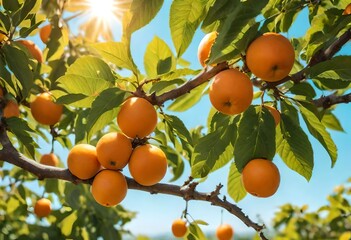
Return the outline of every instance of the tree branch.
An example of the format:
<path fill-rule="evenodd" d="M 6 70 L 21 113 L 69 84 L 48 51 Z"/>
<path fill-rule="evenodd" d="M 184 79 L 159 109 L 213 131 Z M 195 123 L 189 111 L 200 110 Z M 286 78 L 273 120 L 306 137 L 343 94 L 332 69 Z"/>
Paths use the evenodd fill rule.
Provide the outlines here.
<path fill-rule="evenodd" d="M 339 96 L 334 93 L 327 96 L 323 96 L 318 99 L 312 100 L 312 102 L 315 106 L 320 107 L 324 107 L 322 108 L 327 109 L 334 105 L 341 103 L 347 103 L 351 102 L 351 93 Z"/>
<path fill-rule="evenodd" d="M 166 101 L 178 98 L 178 97 L 190 92 L 193 89 L 208 81 L 213 77 L 220 72 L 229 68 L 227 62 L 223 62 L 211 68 L 205 68 L 201 73 L 191 80 L 188 81 L 182 85 L 177 88 L 171 90 L 162 94 L 157 96 L 156 93 L 151 94 L 150 96 L 146 96 L 137 91 L 135 95 L 146 98 L 148 100 L 154 105 L 158 105 L 159 106 L 163 105 Z"/>
<path fill-rule="evenodd" d="M 238 206 L 227 201 L 225 197 L 223 199 L 219 198 L 219 192 L 222 185 L 218 185 L 214 191 L 209 193 L 200 192 L 196 191 L 197 182 L 192 182 L 192 179 L 185 182 L 185 185 L 181 186 L 170 184 L 159 183 L 152 186 L 143 186 L 139 184 L 132 178 L 126 177 L 128 188 L 141 191 L 148 192 L 152 194 L 163 194 L 177 196 L 185 199 L 186 201 L 191 200 L 203 201 L 211 203 L 211 205 L 217 206 L 225 209 L 230 213 L 237 217 L 249 227 L 251 227 L 259 233 L 262 239 L 267 239 L 262 232 L 265 226 L 254 222 L 246 215 L 242 211 Z M 43 165 L 25 156 L 17 151 L 7 136 L 6 129 L 3 123 L 0 123 L 0 142 L 3 147 L 0 151 L 0 160 L 10 163 L 23 169 L 37 176 L 40 181 L 46 178 L 53 178 L 68 181 L 77 184 L 81 183 L 88 184 L 92 183 L 93 179 L 85 180 L 79 179 L 70 173 L 69 169 L 66 169 L 48 166 Z"/>

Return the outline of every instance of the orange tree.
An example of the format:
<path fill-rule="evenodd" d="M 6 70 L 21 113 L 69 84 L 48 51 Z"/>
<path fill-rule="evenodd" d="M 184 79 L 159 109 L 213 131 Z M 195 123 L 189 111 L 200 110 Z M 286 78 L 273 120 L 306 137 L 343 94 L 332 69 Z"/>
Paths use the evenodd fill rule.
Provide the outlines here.
<path fill-rule="evenodd" d="M 264 198 L 274 194 L 282 177 L 273 162 L 268 164 L 275 173 L 273 178 L 259 164 L 272 160 L 277 153 L 287 166 L 308 180 L 311 176 L 314 164 L 313 148 L 307 136 L 315 137 L 328 152 L 333 166 L 337 159 L 337 149 L 327 129 L 338 129 L 338 121 L 333 111 L 338 104 L 350 102 L 351 55 L 337 56 L 338 51 L 351 39 L 350 17 L 346 1 L 338 0 L 290 1 L 278 0 L 174 0 L 171 5 L 169 26 L 175 52 L 158 36 L 148 44 L 144 57 L 144 71 L 136 65 L 131 53 L 131 41 L 134 32 L 145 26 L 157 15 L 163 4 L 163 0 L 111 1 L 118 6 L 112 14 L 122 20 L 123 35 L 120 42 L 113 41 L 112 30 L 94 16 L 80 26 L 81 36 L 72 35 L 70 21 L 79 18 L 91 10 L 95 1 L 81 0 L 2 0 L 0 16 L 0 110 L 1 175 L 0 225 L 1 233 L 13 239 L 71 238 L 76 239 L 98 238 L 119 239 L 124 234 L 123 225 L 134 218 L 134 213 L 123 208 L 123 199 L 128 188 L 146 192 L 177 196 L 187 201 L 206 201 L 233 214 L 265 239 L 264 226 L 251 220 L 233 201 L 238 202 L 246 196 L 246 188 L 253 196 L 262 190 Z M 187 128 L 182 120 L 168 111 L 191 111 L 193 105 L 203 98 L 207 98 L 209 93 L 214 108 L 210 111 L 206 131 Z M 56 142 L 69 150 L 73 163 L 68 166 L 63 158 L 58 167 L 39 164 L 38 142 L 40 138 L 52 143 L 52 153 Z M 220 192 L 222 184 L 211 192 L 198 192 L 197 186 L 206 176 L 230 163 L 227 187 L 231 200 Z M 192 69 L 182 57 L 199 28 L 210 35 L 199 44 L 198 56 L 203 69 Z M 309 28 L 304 37 L 289 39 L 284 37 L 301 11 L 309 11 Z M 42 197 L 50 198 L 59 208 L 51 209 L 51 201 L 47 201 L 46 223 L 29 218 L 35 204 Z M 40 34 L 39 28 L 46 19 L 52 27 L 45 30 L 45 48 L 43 52 L 27 37 Z M 203 239 L 204 235 L 199 227 L 202 221 L 187 221 L 187 239 Z M 167 167 L 172 171 L 174 181 L 184 174 L 190 178 L 181 186 L 167 183 L 158 183 L 163 177 Z M 124 176 L 121 172 L 127 158 L 133 159 L 136 178 Z M 10 104 L 20 107 L 20 113 L 5 115 L 5 109 Z M 45 191 L 41 196 L 29 183 L 39 183 Z M 252 159 L 261 159 L 255 168 L 245 168 Z M 244 169 L 248 178 L 244 187 L 241 177 Z M 126 154 L 122 163 L 118 154 L 119 150 Z M 96 152 L 97 144 L 109 150 Z M 131 146 L 133 150 L 124 149 L 118 150 L 118 146 Z M 190 165 L 191 173 L 184 172 L 184 165 Z M 307 129 L 301 128 L 300 121 L 306 123 Z M 182 217 L 188 219 L 186 209 Z"/>

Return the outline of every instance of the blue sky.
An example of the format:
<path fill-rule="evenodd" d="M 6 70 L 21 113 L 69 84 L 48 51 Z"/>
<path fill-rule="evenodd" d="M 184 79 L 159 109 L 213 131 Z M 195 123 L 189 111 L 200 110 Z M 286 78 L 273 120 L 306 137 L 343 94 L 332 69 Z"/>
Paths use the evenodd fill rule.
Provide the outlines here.
<path fill-rule="evenodd" d="M 309 204 L 309 210 L 315 210 L 325 203 L 327 194 L 331 193 L 334 187 L 345 182 L 350 175 L 351 155 L 350 138 L 347 134 L 351 132 L 351 126 L 347 112 L 350 111 L 350 106 L 345 104 L 339 106 L 335 112 L 339 118 L 344 128 L 346 133 L 332 132 L 332 137 L 338 146 L 339 156 L 335 167 L 331 169 L 331 163 L 329 157 L 319 143 L 310 137 L 314 150 L 315 166 L 312 178 L 309 183 L 299 175 L 287 168 L 277 155 L 274 160 L 281 173 L 281 184 L 276 194 L 270 198 L 264 199 L 248 196 L 237 205 L 254 220 L 261 219 L 268 225 L 279 206 L 289 202 L 298 205 Z M 125 227 L 134 233 L 152 236 L 169 233 L 171 222 L 180 216 L 185 206 L 184 200 L 180 198 L 166 195 L 154 195 L 144 192 L 129 190 L 127 196 L 122 205 L 130 210 L 138 212 L 137 218 Z M 166 0 L 163 7 L 158 15 L 149 25 L 133 34 L 132 41 L 132 54 L 137 65 L 142 69 L 144 54 L 147 44 L 156 36 L 162 38 L 173 49 L 169 27 L 169 9 L 172 1 Z M 201 228 L 205 231 L 213 231 L 220 224 L 221 214 L 220 208 L 214 207 L 209 204 L 196 201 L 189 201 L 189 212 L 194 219 L 202 219 L 210 224 Z M 190 128 L 200 125 L 205 125 L 208 113 L 211 107 L 208 96 L 204 96 L 201 102 L 186 112 L 177 114 L 185 123 Z M 229 166 L 228 166 L 210 175 L 206 181 L 198 186 L 198 191 L 212 191 L 219 182 L 226 185 Z M 198 29 L 190 46 L 183 56 L 184 59 L 188 60 L 193 68 L 201 68 L 197 58 L 197 47 L 204 34 Z M 298 18 L 294 26 L 288 33 L 289 38 L 303 36 L 307 23 L 307 15 L 305 11 Z M 237 233 L 255 233 L 252 229 L 247 227 L 239 220 L 225 211 L 223 217 L 224 221 L 232 225 Z M 60 150 L 60 158 L 65 161 L 68 150 Z M 121 37 L 120 26 L 115 27 L 117 41 Z M 351 48 L 350 43 L 341 53 L 350 53 Z M 187 178 L 187 174 L 175 183 L 182 184 Z M 168 174 L 162 181 L 166 182 L 172 177 Z M 226 189 L 222 188 L 222 193 L 226 195 Z M 186 172 L 189 173 L 189 167 Z"/>

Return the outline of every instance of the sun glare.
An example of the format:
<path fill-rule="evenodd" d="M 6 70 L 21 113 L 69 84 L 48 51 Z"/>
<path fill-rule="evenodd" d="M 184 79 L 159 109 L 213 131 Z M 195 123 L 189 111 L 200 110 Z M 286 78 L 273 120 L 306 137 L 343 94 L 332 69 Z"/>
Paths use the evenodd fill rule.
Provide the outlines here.
<path fill-rule="evenodd" d="M 116 10 L 117 12 L 118 10 L 118 6 L 117 8 L 116 0 L 89 0 L 90 10 L 93 16 L 104 22 L 109 22 L 114 18 Z"/>

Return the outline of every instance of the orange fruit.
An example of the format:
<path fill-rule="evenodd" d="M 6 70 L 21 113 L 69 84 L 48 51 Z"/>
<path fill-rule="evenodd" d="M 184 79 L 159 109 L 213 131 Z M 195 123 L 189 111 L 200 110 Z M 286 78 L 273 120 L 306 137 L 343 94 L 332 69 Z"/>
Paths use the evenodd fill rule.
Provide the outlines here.
<path fill-rule="evenodd" d="M 343 12 L 343 15 L 350 15 L 351 13 L 351 3 L 347 5 Z"/>
<path fill-rule="evenodd" d="M 20 113 L 19 106 L 16 101 L 12 100 L 9 100 L 6 105 L 4 109 L 3 110 L 3 117 L 7 118 L 14 117 L 19 117 Z"/>
<path fill-rule="evenodd" d="M 42 217 L 47 217 L 51 212 L 51 202 L 50 200 L 45 198 L 40 198 L 35 204 L 34 208 L 34 212 L 37 216 L 41 218 Z"/>
<path fill-rule="evenodd" d="M 253 41 L 249 46 L 246 53 L 246 64 L 253 74 L 265 81 L 271 82 L 275 82 L 280 80 L 287 76 L 290 72 L 294 64 L 295 58 L 295 54 L 294 49 L 292 45 L 288 39 L 281 35 L 277 33 L 273 33 L 269 32 L 264 34 Z"/>
<path fill-rule="evenodd" d="M 162 180 L 166 173 L 167 169 L 167 160 L 166 156 L 163 151 L 159 148 L 149 144 L 136 147 L 133 151 L 128 165 L 130 173 L 136 182 L 144 186 L 150 186 L 155 184 Z"/>
<path fill-rule="evenodd" d="M 274 119 L 276 127 L 280 122 L 280 118 L 281 120 L 280 113 L 276 108 L 275 108 L 271 106 L 264 105 L 264 107 L 268 109 L 272 115 Z"/>
<path fill-rule="evenodd" d="M 57 167 L 59 163 L 59 161 L 57 157 L 54 153 L 48 153 L 50 154 L 45 154 L 41 156 L 40 161 L 41 164 L 50 166 Z"/>
<path fill-rule="evenodd" d="M 100 169 L 101 166 L 97 158 L 96 148 L 94 146 L 87 144 L 78 144 L 73 147 L 70 151 L 68 155 L 67 162 L 69 171 L 74 175 L 80 179 L 89 179 L 95 176 Z"/>
<path fill-rule="evenodd" d="M 231 240 L 234 234 L 233 228 L 228 224 L 221 224 L 216 230 L 216 236 L 218 240 Z"/>
<path fill-rule="evenodd" d="M 124 168 L 127 164 L 131 155 L 132 151 L 132 144 L 130 140 L 124 135 L 120 133 L 114 132 L 110 132 L 112 133 L 105 134 L 98 142 L 96 146 L 97 156 L 99 161 L 102 166 L 108 169 L 118 170 Z"/>
<path fill-rule="evenodd" d="M 120 203 L 126 196 L 128 187 L 127 182 L 124 176 L 121 172 L 112 170 L 105 169 L 99 172 L 95 177 L 92 184 L 91 192 L 95 200 L 101 205 L 108 207 L 114 206 Z"/>
<path fill-rule="evenodd" d="M 268 197 L 273 195 L 277 190 L 279 186 L 280 182 L 280 174 L 278 169 L 272 161 L 264 159 L 253 159 L 247 163 L 242 172 L 242 180 L 244 187 L 248 193 L 258 197 Z"/>
<path fill-rule="evenodd" d="M 33 42 L 29 40 L 19 40 L 16 42 L 18 42 L 25 46 L 30 54 L 31 54 L 34 59 L 35 59 L 40 63 L 44 62 L 43 61 L 43 57 L 42 52 L 37 45 Z"/>
<path fill-rule="evenodd" d="M 43 43 L 47 43 L 51 34 L 52 28 L 53 27 L 49 24 L 41 28 L 39 32 L 40 36 L 40 40 L 41 39 Z"/>
<path fill-rule="evenodd" d="M 187 231 L 186 221 L 185 221 L 181 219 L 177 219 L 173 221 L 171 229 L 174 236 L 178 238 L 184 237 Z"/>
<path fill-rule="evenodd" d="M 8 40 L 8 38 L 6 34 L 1 32 L 0 33 L 0 43 L 4 41 Z"/>
<path fill-rule="evenodd" d="M 60 119 L 62 115 L 63 110 L 63 106 L 55 103 L 53 101 L 51 94 L 47 92 L 45 92 L 38 95 L 33 102 L 30 103 L 30 106 L 31 112 L 35 120 L 40 123 L 46 125 L 53 125 L 57 123 Z"/>
<path fill-rule="evenodd" d="M 198 53 L 197 53 L 200 64 L 204 67 L 206 66 L 206 62 L 208 59 L 209 58 L 212 46 L 214 43 L 216 39 L 218 34 L 215 31 L 207 34 L 206 34 L 200 42 L 198 48 Z"/>
<path fill-rule="evenodd" d="M 147 136 L 153 132 L 156 126 L 157 122 L 157 114 L 155 109 L 151 103 L 146 100 L 142 98 L 135 97 L 131 97 L 126 100 L 122 105 L 117 117 L 117 122 L 122 132 L 127 136 L 131 138 L 143 138 Z"/>
<path fill-rule="evenodd" d="M 210 87 L 209 93 L 209 97 L 212 104 L 218 111 L 224 114 L 231 115 L 238 114 L 246 110 L 250 105 L 252 101 L 253 97 L 253 85 L 248 76 L 237 69 L 229 69 L 221 72 L 216 75 Z"/>

